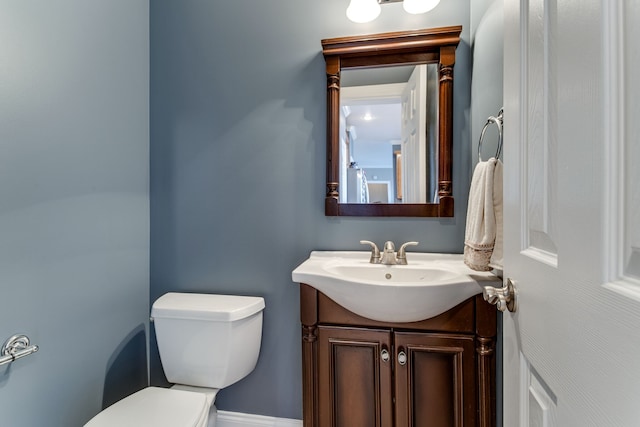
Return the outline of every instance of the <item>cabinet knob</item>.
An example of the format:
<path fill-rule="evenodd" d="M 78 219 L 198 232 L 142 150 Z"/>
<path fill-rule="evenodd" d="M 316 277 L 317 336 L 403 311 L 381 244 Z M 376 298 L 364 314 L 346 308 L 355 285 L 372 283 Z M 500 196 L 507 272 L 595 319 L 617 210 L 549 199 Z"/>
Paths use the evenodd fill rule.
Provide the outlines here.
<path fill-rule="evenodd" d="M 407 357 L 405 352 L 402 349 L 398 354 L 398 363 L 403 366 L 405 365 L 407 361 Z"/>
<path fill-rule="evenodd" d="M 381 352 L 381 359 L 383 362 L 387 362 L 390 360 L 390 356 L 388 351 L 387 349 L 383 349 Z"/>

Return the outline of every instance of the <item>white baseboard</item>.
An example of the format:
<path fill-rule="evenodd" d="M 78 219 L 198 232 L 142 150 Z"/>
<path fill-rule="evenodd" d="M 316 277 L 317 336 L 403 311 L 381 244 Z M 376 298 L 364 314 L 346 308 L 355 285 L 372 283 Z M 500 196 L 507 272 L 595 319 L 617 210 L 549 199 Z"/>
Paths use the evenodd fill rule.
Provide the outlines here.
<path fill-rule="evenodd" d="M 302 427 L 303 425 L 302 420 L 279 418 L 257 415 L 233 412 L 225 411 L 218 411 L 216 427 Z"/>

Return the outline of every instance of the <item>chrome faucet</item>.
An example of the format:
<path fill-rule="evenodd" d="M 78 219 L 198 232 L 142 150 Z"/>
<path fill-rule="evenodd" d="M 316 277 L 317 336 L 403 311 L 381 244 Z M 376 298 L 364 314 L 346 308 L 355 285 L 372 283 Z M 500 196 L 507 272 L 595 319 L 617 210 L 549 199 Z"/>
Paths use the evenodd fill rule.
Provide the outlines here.
<path fill-rule="evenodd" d="M 406 247 L 409 246 L 414 246 L 418 245 L 418 241 L 412 241 L 402 244 L 401 246 L 397 253 L 397 258 L 396 260 L 397 264 L 402 265 L 407 265 L 406 252 Z"/>
<path fill-rule="evenodd" d="M 372 250 L 371 253 L 370 261 L 369 262 L 373 264 L 377 264 L 380 263 L 380 252 L 376 244 L 373 242 L 365 240 L 361 240 L 359 244 L 366 244 L 370 245 Z"/>
<path fill-rule="evenodd" d="M 406 246 L 413 246 L 418 244 L 418 242 L 412 241 L 402 244 L 396 255 L 394 242 L 390 241 L 385 242 L 382 254 L 375 243 L 370 241 L 362 240 L 359 243 L 371 245 L 372 250 L 370 260 L 369 262 L 373 264 L 396 265 L 407 265 L 406 252 Z"/>
<path fill-rule="evenodd" d="M 386 265 L 394 265 L 397 263 L 396 260 L 395 247 L 392 241 L 385 242 L 382 257 L 379 263 Z"/>

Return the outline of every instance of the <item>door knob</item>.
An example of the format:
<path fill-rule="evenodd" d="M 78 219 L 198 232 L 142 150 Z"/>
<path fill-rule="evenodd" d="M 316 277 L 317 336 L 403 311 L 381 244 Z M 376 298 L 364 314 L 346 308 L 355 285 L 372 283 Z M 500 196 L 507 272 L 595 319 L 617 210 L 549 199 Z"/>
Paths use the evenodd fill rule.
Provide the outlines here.
<path fill-rule="evenodd" d="M 487 286 L 483 288 L 483 299 L 491 304 L 496 305 L 497 309 L 503 312 L 507 310 L 514 313 L 517 309 L 517 291 L 514 283 L 510 278 L 506 278 L 504 287 L 500 288 L 496 288 L 491 286 Z"/>

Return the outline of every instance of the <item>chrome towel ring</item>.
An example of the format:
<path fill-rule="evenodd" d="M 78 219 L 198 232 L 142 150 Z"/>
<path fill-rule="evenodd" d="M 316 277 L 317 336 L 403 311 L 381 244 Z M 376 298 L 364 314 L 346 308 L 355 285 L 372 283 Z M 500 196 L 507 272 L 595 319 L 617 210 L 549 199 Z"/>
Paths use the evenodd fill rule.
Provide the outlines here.
<path fill-rule="evenodd" d="M 499 112 L 498 116 L 490 116 L 487 121 L 482 130 L 481 133 L 478 145 L 478 157 L 479 161 L 482 161 L 481 154 L 482 146 L 485 133 L 489 125 L 493 123 L 497 126 L 498 134 L 498 145 L 495 156 L 496 160 L 500 157 L 502 149 L 503 141 L 503 108 Z"/>
<path fill-rule="evenodd" d="M 16 334 L 6 340 L 0 351 L 0 366 L 11 363 L 18 359 L 29 355 L 38 351 L 39 347 L 36 345 L 31 345 L 30 339 L 26 335 Z"/>

